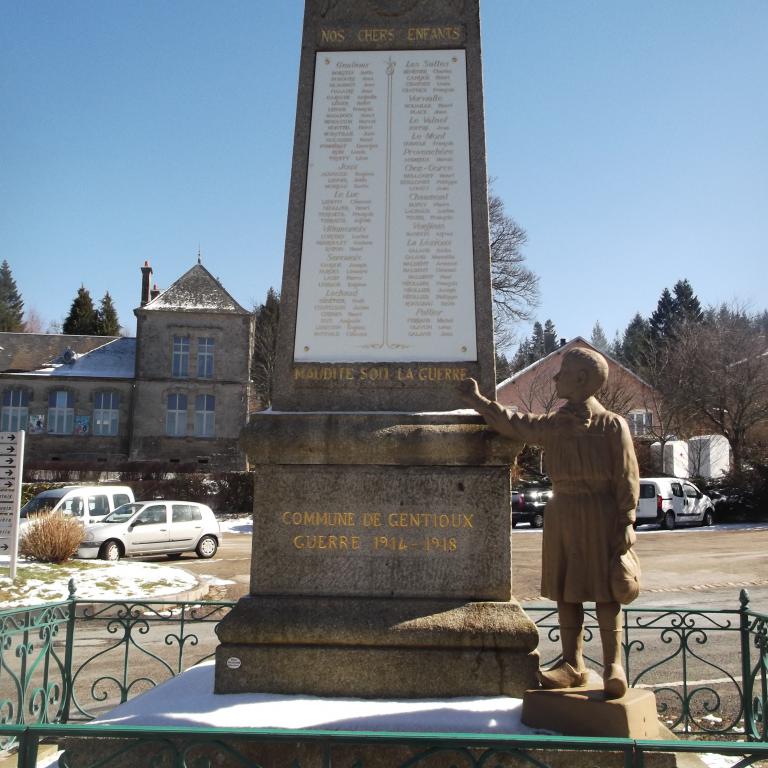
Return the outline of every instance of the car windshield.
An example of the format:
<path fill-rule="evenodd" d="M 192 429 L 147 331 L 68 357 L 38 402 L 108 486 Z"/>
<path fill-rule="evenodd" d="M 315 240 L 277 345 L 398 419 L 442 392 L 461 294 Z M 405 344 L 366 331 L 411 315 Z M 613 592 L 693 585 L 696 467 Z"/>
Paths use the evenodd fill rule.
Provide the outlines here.
<path fill-rule="evenodd" d="M 133 516 L 144 504 L 139 503 L 127 503 L 117 508 L 111 513 L 103 518 L 101 522 L 108 523 L 121 523 L 125 522 Z"/>
<path fill-rule="evenodd" d="M 40 513 L 46 510 L 51 510 L 63 496 L 65 491 L 59 492 L 48 492 L 44 494 L 40 494 L 29 501 L 21 508 L 20 514 L 21 518 L 26 517 L 30 514 Z"/>

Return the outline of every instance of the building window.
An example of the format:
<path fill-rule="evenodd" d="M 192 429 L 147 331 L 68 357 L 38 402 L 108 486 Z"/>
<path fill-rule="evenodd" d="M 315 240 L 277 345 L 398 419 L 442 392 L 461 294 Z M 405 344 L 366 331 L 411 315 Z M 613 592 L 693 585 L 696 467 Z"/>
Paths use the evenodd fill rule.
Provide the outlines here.
<path fill-rule="evenodd" d="M 200 378 L 212 378 L 214 370 L 214 339 L 210 337 L 199 337 L 197 341 L 197 376 Z"/>
<path fill-rule="evenodd" d="M 653 423 L 651 412 L 642 410 L 634 410 L 629 413 L 628 422 L 631 434 L 636 437 L 648 435 L 652 431 Z"/>
<path fill-rule="evenodd" d="M 166 425 L 166 434 L 169 436 L 181 437 L 187 434 L 187 394 L 169 394 L 167 398 Z"/>
<path fill-rule="evenodd" d="M 185 378 L 189 376 L 189 338 L 184 336 L 173 336 L 173 343 L 172 366 L 172 377 Z"/>
<path fill-rule="evenodd" d="M 195 435 L 198 437 L 214 437 L 215 429 L 215 397 L 211 395 L 197 395 L 195 406 Z"/>
<path fill-rule="evenodd" d="M 74 429 L 74 398 L 72 393 L 64 390 L 50 392 L 49 397 L 48 420 L 48 432 L 51 434 L 72 434 Z"/>
<path fill-rule="evenodd" d="M 93 424 L 93 435 L 114 436 L 118 434 L 119 414 L 119 394 L 112 392 L 96 392 L 94 399 Z"/>
<path fill-rule="evenodd" d="M 28 392 L 20 389 L 10 389 L 3 392 L 2 400 L 1 425 L 0 429 L 3 431 L 13 432 L 27 429 L 28 415 Z"/>

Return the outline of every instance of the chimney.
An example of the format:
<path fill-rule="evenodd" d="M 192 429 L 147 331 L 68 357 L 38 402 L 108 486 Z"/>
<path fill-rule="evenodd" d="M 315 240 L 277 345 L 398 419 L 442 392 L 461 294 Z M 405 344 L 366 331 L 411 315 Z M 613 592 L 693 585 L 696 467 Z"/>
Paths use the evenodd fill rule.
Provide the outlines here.
<path fill-rule="evenodd" d="M 150 300 L 154 300 L 161 292 L 156 283 L 155 283 L 150 293 Z"/>
<path fill-rule="evenodd" d="M 149 261 L 145 261 L 144 266 L 140 268 L 142 273 L 141 292 L 141 298 L 140 307 L 146 305 L 150 299 L 150 281 L 153 271 L 148 262 Z"/>
<path fill-rule="evenodd" d="M 559 341 L 559 345 L 560 347 L 564 347 L 566 343 L 566 339 L 563 337 L 561 337 Z"/>

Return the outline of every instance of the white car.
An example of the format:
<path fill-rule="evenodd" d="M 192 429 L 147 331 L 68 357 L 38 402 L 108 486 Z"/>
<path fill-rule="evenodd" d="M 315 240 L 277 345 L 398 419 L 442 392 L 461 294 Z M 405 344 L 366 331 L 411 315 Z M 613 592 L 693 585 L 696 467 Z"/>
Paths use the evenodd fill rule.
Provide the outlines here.
<path fill-rule="evenodd" d="M 124 486 L 88 485 L 86 486 L 66 486 L 41 492 L 25 504 L 20 511 L 20 521 L 22 526 L 26 525 L 38 514 L 50 512 L 58 512 L 75 517 L 86 526 L 92 523 L 103 520 L 106 515 L 122 505 L 134 501 L 134 494 L 130 487 Z"/>
<path fill-rule="evenodd" d="M 692 483 L 683 479 L 672 477 L 640 478 L 640 492 L 636 515 L 637 524 L 654 522 L 669 530 L 679 525 L 697 525 L 710 526 L 714 520 L 714 505 L 709 496 L 703 493 Z"/>
<path fill-rule="evenodd" d="M 185 552 L 194 551 L 201 558 L 210 558 L 214 556 L 221 541 L 220 526 L 211 509 L 206 505 L 185 501 L 154 500 L 124 504 L 105 517 L 102 522 L 92 524 L 86 527 L 83 540 L 77 551 L 77 556 L 83 558 L 97 558 L 114 561 L 124 556 L 132 556 L 165 554 L 174 558 Z"/>

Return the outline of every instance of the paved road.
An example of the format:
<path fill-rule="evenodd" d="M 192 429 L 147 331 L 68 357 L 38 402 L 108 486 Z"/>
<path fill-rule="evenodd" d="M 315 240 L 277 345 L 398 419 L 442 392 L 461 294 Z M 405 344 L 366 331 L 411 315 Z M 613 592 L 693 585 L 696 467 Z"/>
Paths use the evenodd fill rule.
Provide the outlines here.
<path fill-rule="evenodd" d="M 643 571 L 643 591 L 638 602 L 645 606 L 674 606 L 695 604 L 711 608 L 738 608 L 738 594 L 743 587 L 749 590 L 753 607 L 768 612 L 768 524 L 758 524 L 753 526 L 719 526 L 661 531 L 649 525 L 639 527 L 637 548 Z M 232 583 L 213 591 L 221 599 L 236 599 L 248 592 L 250 579 L 251 536 L 247 534 L 225 534 L 223 544 L 215 558 L 205 561 L 188 554 L 172 564 L 199 576 L 206 575 Z M 542 533 L 522 525 L 513 530 L 513 591 L 522 603 L 542 602 L 539 589 Z"/>

